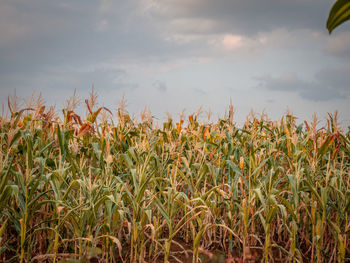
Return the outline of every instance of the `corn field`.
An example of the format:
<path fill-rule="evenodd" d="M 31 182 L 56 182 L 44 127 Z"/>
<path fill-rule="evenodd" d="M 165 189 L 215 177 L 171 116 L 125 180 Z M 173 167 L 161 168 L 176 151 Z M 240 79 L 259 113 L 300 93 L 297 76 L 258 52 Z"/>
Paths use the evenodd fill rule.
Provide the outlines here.
<path fill-rule="evenodd" d="M 130 117 L 123 106 L 114 113 L 103 107 L 97 108 L 95 97 L 84 100 L 88 115 L 84 119 L 75 112 L 73 102 L 64 108 L 61 117 L 39 100 L 30 107 L 19 109 L 15 101 L 8 99 L 8 112 L 0 118 L 1 147 L 0 156 L 0 262 L 304 262 L 350 262 L 350 130 L 344 132 L 339 125 L 336 114 L 330 114 L 325 127 L 319 127 L 316 117 L 310 122 L 298 124 L 295 116 L 286 113 L 279 121 L 271 121 L 264 115 L 259 116 L 249 115 L 243 126 L 238 128 L 233 119 L 233 107 L 229 106 L 228 116 L 215 122 L 201 123 L 197 113 L 184 117 L 177 123 L 169 117 L 159 128 L 154 123 L 151 115 L 144 111 L 139 122 Z"/>

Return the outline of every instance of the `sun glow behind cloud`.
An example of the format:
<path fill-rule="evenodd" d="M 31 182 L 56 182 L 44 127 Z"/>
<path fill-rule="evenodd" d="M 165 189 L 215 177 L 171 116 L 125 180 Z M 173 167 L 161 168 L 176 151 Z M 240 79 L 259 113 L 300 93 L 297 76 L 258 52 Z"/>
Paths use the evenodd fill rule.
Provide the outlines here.
<path fill-rule="evenodd" d="M 243 47 L 244 43 L 243 37 L 239 35 L 225 34 L 222 40 L 222 44 L 224 47 L 225 48 L 229 50 L 235 50 L 240 48 Z"/>

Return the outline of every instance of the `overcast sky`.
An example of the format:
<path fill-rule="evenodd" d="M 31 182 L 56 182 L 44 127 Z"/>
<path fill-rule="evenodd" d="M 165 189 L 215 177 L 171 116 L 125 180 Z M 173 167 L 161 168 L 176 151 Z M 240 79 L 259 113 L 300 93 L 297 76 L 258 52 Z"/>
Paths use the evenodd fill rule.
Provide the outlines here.
<path fill-rule="evenodd" d="M 129 113 L 138 114 L 145 106 L 149 106 L 154 115 L 162 122 L 167 110 L 175 117 L 185 108 L 189 115 L 202 105 L 205 112 L 211 108 L 214 118 L 224 114 L 231 98 L 236 111 L 236 121 L 241 122 L 251 109 L 259 113 L 265 109 L 272 119 L 280 118 L 288 107 L 301 120 L 310 120 L 314 111 L 322 118 L 337 109 L 346 125 L 350 124 L 350 22 L 336 29 L 330 37 L 324 26 L 333 0 L 118 0 L 82 1 L 62 0 L 58 1 L 36 0 L 0 0 L 0 92 L 1 102 L 5 102 L 15 89 L 19 98 L 27 98 L 34 92 L 41 92 L 48 104 L 54 103 L 59 110 L 75 88 L 80 98 L 85 99 L 93 83 L 99 95 L 99 103 L 115 111 L 123 93 L 127 97 Z"/>

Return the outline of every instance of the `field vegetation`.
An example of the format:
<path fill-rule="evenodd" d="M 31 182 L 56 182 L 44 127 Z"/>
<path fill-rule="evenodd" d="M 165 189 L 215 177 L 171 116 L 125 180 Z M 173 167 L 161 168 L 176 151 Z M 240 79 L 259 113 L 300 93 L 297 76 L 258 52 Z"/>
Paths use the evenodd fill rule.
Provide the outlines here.
<path fill-rule="evenodd" d="M 326 124 L 320 128 L 316 117 L 310 122 L 299 122 L 292 114 L 285 114 L 279 121 L 271 121 L 264 115 L 250 114 L 242 127 L 235 125 L 232 104 L 226 116 L 214 122 L 203 123 L 199 121 L 199 112 L 180 119 L 177 124 L 170 117 L 158 128 L 148 111 L 141 113 L 139 121 L 129 116 L 123 103 L 115 113 L 106 108 L 96 106 L 96 94 L 92 93 L 84 103 L 88 113 L 84 119 L 75 112 L 76 98 L 70 98 L 60 118 L 51 107 L 44 106 L 40 97 L 21 109 L 13 98 L 8 100 L 8 114 L 4 113 L 0 119 L 0 262 L 212 262 L 221 260 L 231 262 L 350 262 L 350 131 L 343 131 L 337 121 L 337 114 L 330 114 Z"/>

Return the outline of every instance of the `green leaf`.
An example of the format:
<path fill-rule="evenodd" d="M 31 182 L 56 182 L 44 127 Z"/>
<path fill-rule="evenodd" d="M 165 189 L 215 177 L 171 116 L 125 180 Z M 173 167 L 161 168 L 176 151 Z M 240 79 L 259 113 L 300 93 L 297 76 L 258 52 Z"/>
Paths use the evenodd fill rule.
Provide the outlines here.
<path fill-rule="evenodd" d="M 170 228 L 171 224 L 172 226 L 171 221 L 167 213 L 165 208 L 157 197 L 156 196 L 155 203 L 158 208 L 160 212 L 163 216 L 167 223 Z"/>
<path fill-rule="evenodd" d="M 12 190 L 11 186 L 7 185 L 2 192 L 1 194 L 0 192 L 0 204 L 3 205 L 5 204 L 6 200 L 10 198 L 12 191 Z"/>
<path fill-rule="evenodd" d="M 257 168 L 255 169 L 251 175 L 252 176 L 253 176 L 267 163 L 270 159 L 270 157 L 267 158 L 261 162 Z"/>
<path fill-rule="evenodd" d="M 291 216 L 292 216 L 293 220 L 297 222 L 298 220 L 296 216 L 294 210 L 295 212 L 295 208 L 293 207 L 292 206 L 290 202 L 281 196 L 277 196 L 277 198 L 281 201 L 288 211 Z"/>
<path fill-rule="evenodd" d="M 348 0 L 337 0 L 331 9 L 327 22 L 326 26 L 330 34 L 331 34 L 333 30 L 341 24 L 349 20 L 350 18 L 350 1 Z"/>
<path fill-rule="evenodd" d="M 18 131 L 14 137 L 12 139 L 10 143 L 9 148 L 11 148 L 11 146 L 15 144 L 19 139 L 21 137 L 22 133 L 21 131 Z"/>
<path fill-rule="evenodd" d="M 263 197 L 262 193 L 260 189 L 261 188 L 255 188 L 257 189 L 253 189 L 253 190 L 258 198 L 259 198 L 264 209 L 264 211 L 267 211 L 267 206 L 264 198 Z"/>
<path fill-rule="evenodd" d="M 319 158 L 320 157 L 321 157 L 326 153 L 334 139 L 334 135 L 329 135 L 331 136 L 328 136 L 324 143 L 322 145 L 319 149 L 317 154 Z"/>
<path fill-rule="evenodd" d="M 226 160 L 226 162 L 234 172 L 240 176 L 242 176 L 242 173 L 240 168 L 234 163 L 230 160 Z"/>

